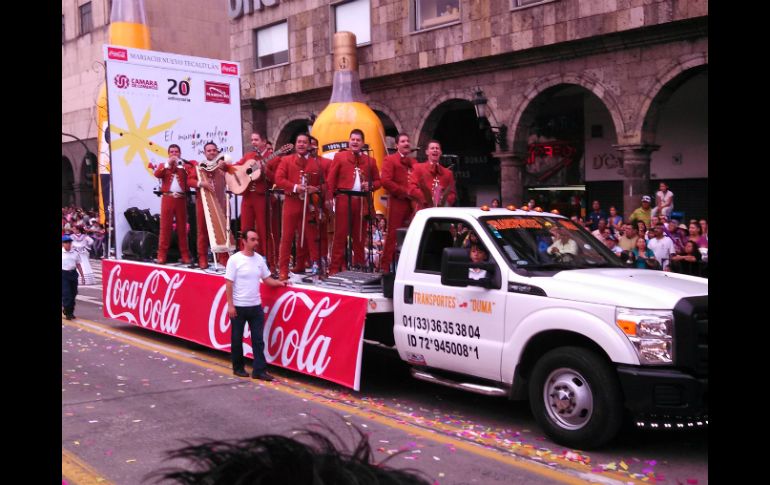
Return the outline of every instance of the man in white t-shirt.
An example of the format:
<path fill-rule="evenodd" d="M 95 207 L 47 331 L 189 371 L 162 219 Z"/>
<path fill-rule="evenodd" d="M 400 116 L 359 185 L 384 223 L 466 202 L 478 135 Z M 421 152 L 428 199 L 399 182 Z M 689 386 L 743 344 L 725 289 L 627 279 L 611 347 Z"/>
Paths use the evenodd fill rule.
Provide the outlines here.
<path fill-rule="evenodd" d="M 270 381 L 275 380 L 267 371 L 267 366 L 264 355 L 264 342 L 263 338 L 264 314 L 261 304 L 260 281 L 269 286 L 278 287 L 287 287 L 287 282 L 273 279 L 262 255 L 254 252 L 259 240 L 255 230 L 249 230 L 242 234 L 243 249 L 228 259 L 225 272 L 226 290 L 229 317 L 231 322 L 231 355 L 234 374 L 241 377 L 249 377 L 244 365 L 243 346 L 244 324 L 249 323 L 254 358 L 252 378 Z"/>
<path fill-rule="evenodd" d="M 656 216 L 665 215 L 670 220 L 673 209 L 673 202 L 674 194 L 669 190 L 667 185 L 664 181 L 659 184 L 659 190 L 656 194 L 656 205 L 652 210 L 651 216 Z"/>
<path fill-rule="evenodd" d="M 662 223 L 659 223 L 654 226 L 654 237 L 650 238 L 647 244 L 648 248 L 653 252 L 657 261 L 661 264 L 661 268 L 665 271 L 669 270 L 669 266 L 671 255 L 676 253 L 675 247 L 672 239 L 664 235 Z"/>

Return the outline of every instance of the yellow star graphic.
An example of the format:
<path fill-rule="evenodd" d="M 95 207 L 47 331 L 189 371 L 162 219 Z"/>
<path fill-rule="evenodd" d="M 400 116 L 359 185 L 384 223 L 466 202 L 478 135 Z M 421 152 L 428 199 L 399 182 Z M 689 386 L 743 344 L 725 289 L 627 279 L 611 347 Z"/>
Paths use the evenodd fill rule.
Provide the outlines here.
<path fill-rule="evenodd" d="M 146 151 L 150 151 L 161 157 L 167 157 L 167 148 L 154 143 L 150 138 L 159 133 L 172 127 L 179 119 L 168 121 L 152 127 L 148 127 L 152 110 L 148 107 L 139 125 L 137 127 L 131 107 L 125 97 L 119 95 L 119 103 L 128 127 L 127 129 L 110 124 L 110 132 L 119 136 L 111 138 L 111 148 L 113 153 L 122 148 L 128 147 L 123 158 L 125 164 L 129 165 L 138 153 L 146 170 L 152 175 L 153 171 L 149 166 L 150 161 Z"/>

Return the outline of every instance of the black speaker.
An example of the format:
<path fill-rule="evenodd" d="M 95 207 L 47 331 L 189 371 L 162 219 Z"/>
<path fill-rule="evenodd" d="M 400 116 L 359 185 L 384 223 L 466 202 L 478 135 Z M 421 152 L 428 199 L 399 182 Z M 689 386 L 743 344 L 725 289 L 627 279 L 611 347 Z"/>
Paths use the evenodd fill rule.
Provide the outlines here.
<path fill-rule="evenodd" d="M 127 232 L 124 237 L 122 243 L 122 257 L 126 259 L 149 261 L 157 254 L 158 244 L 158 236 L 146 231 L 136 231 L 132 230 Z"/>
<path fill-rule="evenodd" d="M 136 207 L 130 207 L 123 213 L 132 231 L 143 231 L 147 230 L 147 226 L 144 214 Z"/>
<path fill-rule="evenodd" d="M 145 222 L 145 230 L 159 236 L 160 222 L 160 214 L 151 214 L 148 208 L 141 211 L 143 218 Z"/>

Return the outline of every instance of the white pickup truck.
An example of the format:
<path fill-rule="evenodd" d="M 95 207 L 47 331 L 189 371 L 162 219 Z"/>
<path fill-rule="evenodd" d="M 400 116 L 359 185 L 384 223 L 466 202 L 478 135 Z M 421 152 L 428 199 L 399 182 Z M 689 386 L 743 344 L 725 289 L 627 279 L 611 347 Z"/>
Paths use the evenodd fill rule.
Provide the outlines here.
<path fill-rule="evenodd" d="M 414 378 L 488 395 L 506 396 L 511 399 L 529 399 L 534 416 L 547 435 L 563 445 L 585 449 L 599 447 L 615 437 L 624 419 L 632 417 L 638 426 L 668 428 L 704 426 L 708 425 L 708 279 L 629 267 L 589 233 L 562 216 L 536 211 L 466 208 L 435 208 L 418 211 L 399 246 L 396 273 L 383 281 L 386 297 L 392 293 L 392 308 L 386 303 L 368 314 L 364 339 L 395 348 L 401 358 L 411 364 Z M 485 263 L 471 263 L 467 249 L 453 247 L 450 226 L 461 222 L 475 232 L 489 256 Z M 470 278 L 469 267 L 481 268 L 486 274 L 478 279 Z M 560 253 L 548 248 L 562 238 Z"/>

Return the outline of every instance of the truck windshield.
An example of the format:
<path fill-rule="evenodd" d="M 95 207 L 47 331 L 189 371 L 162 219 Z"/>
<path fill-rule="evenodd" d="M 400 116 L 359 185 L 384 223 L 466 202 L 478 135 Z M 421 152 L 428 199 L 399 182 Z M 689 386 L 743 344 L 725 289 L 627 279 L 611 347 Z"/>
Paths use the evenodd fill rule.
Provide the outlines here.
<path fill-rule="evenodd" d="M 546 270 L 581 269 L 603 267 L 625 267 L 621 259 L 610 251 L 604 244 L 583 228 L 567 219 L 550 217 L 509 215 L 481 217 L 480 221 L 513 269 Z"/>

